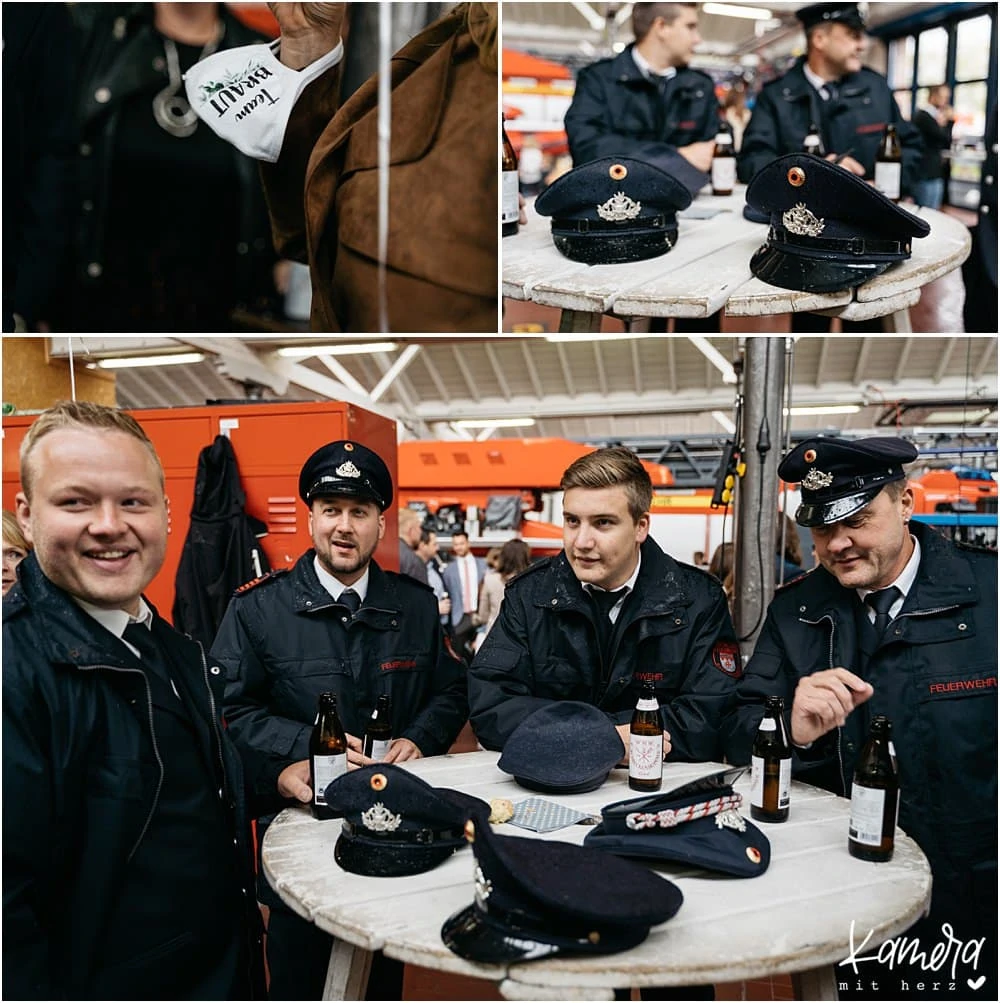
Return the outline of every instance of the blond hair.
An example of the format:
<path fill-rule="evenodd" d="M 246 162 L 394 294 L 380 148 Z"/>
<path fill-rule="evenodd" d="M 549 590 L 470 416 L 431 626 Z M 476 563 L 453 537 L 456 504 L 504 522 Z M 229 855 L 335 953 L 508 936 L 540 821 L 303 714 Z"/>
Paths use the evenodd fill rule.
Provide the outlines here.
<path fill-rule="evenodd" d="M 565 491 L 573 488 L 596 489 L 620 486 L 625 489 L 629 512 L 636 524 L 650 510 L 653 492 L 650 476 L 636 454 L 625 446 L 599 449 L 579 458 L 570 465 L 564 473 L 559 486 Z"/>
<path fill-rule="evenodd" d="M 16 517 L 13 513 L 7 510 L 2 511 L 2 535 L 3 543 L 7 546 L 16 547 L 27 553 L 33 548 L 26 540 Z"/>
<path fill-rule="evenodd" d="M 407 507 L 400 507 L 398 511 L 398 530 L 401 535 L 406 532 L 411 528 L 420 524 L 421 520 L 420 514 L 414 509 Z"/>
<path fill-rule="evenodd" d="M 152 442 L 136 420 L 122 411 L 92 402 L 63 400 L 57 403 L 39 415 L 30 427 L 21 444 L 19 456 L 21 485 L 27 500 L 31 499 L 33 473 L 29 461 L 40 440 L 49 434 L 63 428 L 78 428 L 121 432 L 137 439 L 146 447 L 155 464 L 162 489 L 165 483 L 163 468 Z"/>

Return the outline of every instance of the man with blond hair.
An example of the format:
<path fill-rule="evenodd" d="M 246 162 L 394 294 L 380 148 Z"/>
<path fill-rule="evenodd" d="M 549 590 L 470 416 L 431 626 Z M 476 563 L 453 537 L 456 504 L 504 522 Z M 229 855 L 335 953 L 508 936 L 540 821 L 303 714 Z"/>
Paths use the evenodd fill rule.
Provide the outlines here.
<path fill-rule="evenodd" d="M 665 757 L 688 762 L 719 759 L 718 724 L 742 665 L 722 585 L 705 572 L 672 559 L 649 537 L 652 484 L 643 463 L 626 447 L 599 449 L 576 460 L 562 476 L 564 551 L 556 557 L 539 561 L 507 583 L 499 615 L 469 670 L 470 719 L 478 739 L 487 748 L 500 749 L 520 721 L 546 704 L 567 699 L 589 703 L 603 710 L 618 729 L 627 752 L 630 721 L 643 680 L 653 680 L 663 713 Z"/>
<path fill-rule="evenodd" d="M 94 404 L 63 401 L 38 416 L 21 445 L 17 517 L 33 550 L 19 568 L 19 582 L 3 602 L 3 801 L 4 895 L 3 996 L 14 999 L 140 999 L 155 994 L 170 999 L 263 999 L 259 917 L 251 887 L 251 858 L 240 765 L 219 719 L 222 673 L 210 671 L 201 647 L 173 630 L 141 595 L 163 565 L 167 541 L 167 504 L 162 467 L 142 426 L 120 411 Z"/>

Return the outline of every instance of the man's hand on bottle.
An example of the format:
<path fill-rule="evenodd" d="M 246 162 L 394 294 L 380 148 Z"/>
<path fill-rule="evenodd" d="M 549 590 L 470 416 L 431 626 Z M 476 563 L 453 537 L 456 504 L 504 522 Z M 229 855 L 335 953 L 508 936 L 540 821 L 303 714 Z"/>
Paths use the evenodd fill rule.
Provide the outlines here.
<path fill-rule="evenodd" d="M 415 759 L 423 758 L 422 752 L 411 740 L 404 738 L 397 738 L 391 743 L 388 751 L 383 761 L 387 763 L 398 763 Z"/>
<path fill-rule="evenodd" d="M 714 140 L 707 140 L 677 148 L 677 152 L 696 168 L 706 173 L 710 171 L 715 148 Z"/>
<path fill-rule="evenodd" d="M 302 69 L 332 50 L 339 43 L 346 9 L 346 3 L 267 3 L 281 30 L 280 61 L 294 70 Z"/>
<path fill-rule="evenodd" d="M 627 723 L 615 726 L 625 748 L 625 755 L 618 765 L 623 765 L 627 766 L 629 762 L 630 738 L 630 724 Z M 666 758 L 672 748 L 671 735 L 664 729 L 663 736 L 663 757 Z"/>
<path fill-rule="evenodd" d="M 277 779 L 277 788 L 280 795 L 285 798 L 294 799 L 307 804 L 312 800 L 313 793 L 309 783 L 310 779 L 310 764 L 308 759 L 294 763 L 282 770 Z"/>
<path fill-rule="evenodd" d="M 870 698 L 874 692 L 871 685 L 845 668 L 839 667 L 810 674 L 800 679 L 795 692 L 790 718 L 792 742 L 798 746 L 807 746 L 834 728 L 843 726 L 852 711 Z"/>

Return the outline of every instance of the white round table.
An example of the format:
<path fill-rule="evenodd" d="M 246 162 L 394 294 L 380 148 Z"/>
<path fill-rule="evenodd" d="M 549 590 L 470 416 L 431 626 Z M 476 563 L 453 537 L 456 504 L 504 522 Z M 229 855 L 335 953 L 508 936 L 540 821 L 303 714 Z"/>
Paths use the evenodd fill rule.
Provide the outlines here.
<path fill-rule="evenodd" d="M 474 857 L 464 848 L 432 871 L 408 877 L 371 878 L 345 872 L 333 860 L 340 820 L 315 821 L 306 807 L 285 809 L 271 824 L 264 837 L 262 857 L 265 875 L 286 904 L 336 938 L 323 999 L 363 999 L 372 950 L 423 967 L 492 980 L 507 999 L 613 999 L 614 987 L 701 984 L 747 980 L 785 973 L 799 973 L 799 992 L 807 999 L 837 999 L 837 981 L 849 981 L 851 969 L 832 967 L 849 954 L 852 932 L 856 946 L 872 931 L 869 948 L 905 930 L 924 913 L 930 901 L 931 877 L 927 860 L 913 841 L 897 830 L 893 861 L 881 865 L 853 859 L 847 851 L 848 801 L 813 787 L 793 782 L 790 820 L 783 824 L 758 823 L 772 842 L 770 869 L 758 878 L 736 879 L 672 864 L 655 866 L 683 889 L 684 903 L 675 917 L 652 930 L 644 944 L 621 954 L 581 958 L 565 956 L 506 965 L 478 965 L 457 957 L 440 940 L 441 923 L 473 900 Z M 406 766 L 433 786 L 457 788 L 487 800 L 500 796 L 516 802 L 532 795 L 496 768 L 497 753 L 479 752 L 418 760 Z M 625 770 L 616 770 L 601 788 L 589 794 L 549 798 L 597 816 L 602 805 L 630 797 Z M 664 764 L 663 791 L 723 767 L 716 764 Z M 507 834 L 582 843 L 589 827 L 579 824 L 542 836 L 508 824 L 499 827 Z M 748 814 L 748 773 L 735 786 L 744 796 L 744 814 Z"/>

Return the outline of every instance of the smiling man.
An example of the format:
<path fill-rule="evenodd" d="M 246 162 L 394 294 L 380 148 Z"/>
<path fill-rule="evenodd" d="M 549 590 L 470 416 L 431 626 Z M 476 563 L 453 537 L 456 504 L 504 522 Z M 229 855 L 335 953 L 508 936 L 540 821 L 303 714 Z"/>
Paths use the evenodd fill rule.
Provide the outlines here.
<path fill-rule="evenodd" d="M 323 445 L 306 460 L 299 477 L 299 495 L 307 506 L 312 547 L 290 571 L 275 571 L 238 589 L 220 627 L 211 655 L 226 671 L 225 715 L 233 741 L 242 754 L 248 781 L 261 806 L 258 836 L 275 811 L 286 805 L 310 802 L 308 744 L 320 693 L 333 691 L 348 739 L 351 764 L 370 764 L 361 752 L 364 729 L 380 694 L 390 696 L 393 741 L 384 761 L 397 762 L 446 753 L 468 718 L 463 667 L 446 653 L 434 591 L 406 575 L 382 570 L 372 557 L 386 530 L 385 512 L 394 498 L 390 473 L 380 456 L 360 443 L 344 440 Z M 267 944 L 271 999 L 320 999 L 331 947 L 331 937 L 287 909 L 261 876 L 258 893 L 270 909 Z M 401 966 L 378 956 L 368 988 L 369 999 L 396 999 L 401 990 Z"/>
<path fill-rule="evenodd" d="M 165 559 L 168 517 L 162 468 L 149 439 L 134 419 L 113 409 L 83 402 L 62 402 L 38 416 L 22 442 L 17 515 L 26 537 L 34 545 L 3 605 L 3 689 L 4 997 L 22 999 L 142 999 L 154 992 L 170 999 L 251 999 L 264 997 L 260 923 L 252 888 L 252 860 L 239 757 L 231 747 L 216 710 L 221 697 L 221 676 L 209 672 L 201 646 L 175 632 L 141 597 Z"/>
<path fill-rule="evenodd" d="M 519 722 L 538 708 L 557 700 L 581 701 L 600 707 L 617 727 L 627 748 L 629 725 L 643 678 L 654 679 L 664 721 L 664 754 L 672 759 L 690 761 L 718 759 L 718 721 L 742 667 L 724 593 L 716 578 L 667 556 L 649 536 L 652 487 L 648 473 L 632 450 L 617 447 L 597 450 L 575 461 L 562 476 L 564 551 L 557 557 L 540 561 L 508 583 L 499 616 L 475 658 L 469 676 L 471 720 L 478 739 L 487 748 L 500 749 Z"/>
<path fill-rule="evenodd" d="M 801 484 L 802 501 L 795 520 L 811 530 L 820 567 L 780 589 L 769 607 L 766 622 L 724 725 L 727 758 L 736 765 L 747 763 L 767 695 L 783 695 L 794 752 L 792 773 L 807 782 L 849 797 L 854 769 L 873 715 L 889 716 L 900 774 L 899 826 L 919 844 L 931 862 L 934 879 L 931 917 L 906 933 L 920 938 L 927 951 L 941 941 L 944 922 L 963 940 L 987 937 L 980 969 L 992 981 L 984 994 L 995 997 L 997 880 L 997 552 L 956 545 L 913 520 L 914 496 L 903 467 L 917 458 L 917 449 L 900 438 L 826 439 L 805 440 L 785 457 L 777 471 L 783 481 Z M 899 984 L 928 982 L 928 971 L 887 971 L 859 965 L 862 983 L 880 982 L 885 997 L 910 998 Z"/>

